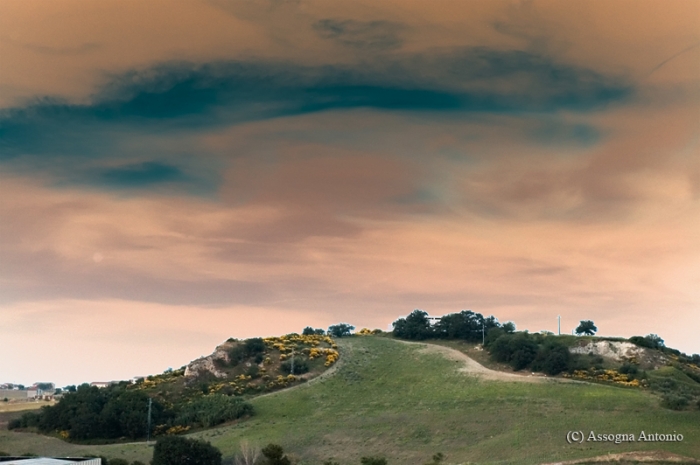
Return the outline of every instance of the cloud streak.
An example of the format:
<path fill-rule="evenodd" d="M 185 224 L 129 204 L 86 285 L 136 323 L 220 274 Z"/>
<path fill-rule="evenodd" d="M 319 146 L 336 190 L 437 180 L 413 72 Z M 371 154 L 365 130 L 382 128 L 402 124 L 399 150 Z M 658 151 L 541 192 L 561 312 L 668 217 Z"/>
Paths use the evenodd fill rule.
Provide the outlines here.
<path fill-rule="evenodd" d="M 155 129 L 212 126 L 311 113 L 320 111 L 368 108 L 386 111 L 437 112 L 535 112 L 565 110 L 586 110 L 603 106 L 630 97 L 633 87 L 622 79 L 602 75 L 591 70 L 556 62 L 547 57 L 530 53 L 475 48 L 430 57 L 419 55 L 391 60 L 388 64 L 372 63 L 351 67 L 330 66 L 306 67 L 280 62 L 227 62 L 198 65 L 183 63 L 164 64 L 142 71 L 135 71 L 115 76 L 110 83 L 98 91 L 89 104 L 79 105 L 45 99 L 23 108 L 4 110 L 0 115 L 1 157 L 37 152 L 49 145 L 59 152 L 70 152 L 70 144 L 59 140 L 65 130 L 69 135 L 74 126 L 113 125 L 150 125 Z"/>

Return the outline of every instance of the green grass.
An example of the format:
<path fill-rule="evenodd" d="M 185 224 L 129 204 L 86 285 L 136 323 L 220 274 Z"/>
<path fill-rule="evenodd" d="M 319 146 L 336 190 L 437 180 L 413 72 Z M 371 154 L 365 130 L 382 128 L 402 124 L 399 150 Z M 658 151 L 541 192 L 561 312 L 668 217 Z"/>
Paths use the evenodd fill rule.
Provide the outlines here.
<path fill-rule="evenodd" d="M 362 455 L 383 455 L 394 465 L 424 464 L 434 453 L 441 452 L 447 456 L 446 463 L 542 463 L 637 450 L 661 449 L 691 457 L 700 457 L 700 411 L 669 411 L 658 406 L 658 398 L 640 390 L 581 383 L 540 383 L 483 382 L 456 372 L 456 363 L 436 354 L 421 353 L 419 347 L 380 337 L 355 337 L 341 341 L 342 356 L 336 374 L 320 381 L 251 400 L 257 411 L 256 416 L 244 422 L 194 434 L 207 440 L 221 449 L 225 457 L 237 453 L 241 439 L 262 446 L 271 442 L 279 443 L 304 464 L 320 464 L 331 456 L 342 464 L 358 464 Z M 152 450 L 141 444 L 79 446 L 36 435 L 1 431 L 0 450 L 18 454 L 29 452 L 58 455 L 98 454 L 148 462 Z M 568 445 L 564 437 L 569 430 L 603 433 L 678 432 L 686 437 L 680 443 L 641 443 L 629 444 L 589 443 Z"/>

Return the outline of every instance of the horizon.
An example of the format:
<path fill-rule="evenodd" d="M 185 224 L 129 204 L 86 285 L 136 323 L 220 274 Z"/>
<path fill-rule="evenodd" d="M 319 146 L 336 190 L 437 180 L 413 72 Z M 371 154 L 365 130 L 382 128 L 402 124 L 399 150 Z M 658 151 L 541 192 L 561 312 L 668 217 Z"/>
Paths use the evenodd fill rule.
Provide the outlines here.
<path fill-rule="evenodd" d="M 95 379 L 79 381 L 68 381 L 64 378 L 60 383 L 53 380 L 34 381 L 29 383 L 0 380 L 0 384 L 13 384 L 14 386 L 23 385 L 27 387 L 44 382 L 50 382 L 54 384 L 56 388 L 63 388 L 71 385 L 76 386 L 83 384 L 89 384 L 95 382 L 114 382 L 127 381 L 141 377 L 145 377 L 160 374 L 168 370 L 174 370 L 184 368 L 190 363 L 198 358 L 207 356 L 214 352 L 214 348 L 222 344 L 226 341 L 222 340 L 211 347 L 210 351 L 203 353 L 198 356 L 192 358 L 179 367 L 175 365 L 167 367 L 158 371 L 111 379 Z M 532 333 L 539 333 L 550 332 L 554 335 L 574 335 L 574 332 L 580 321 L 571 328 L 570 332 L 563 332 L 559 334 L 554 330 L 543 329 L 536 331 L 516 327 L 516 332 L 524 331 Z M 608 338 L 617 338 L 621 337 L 628 339 L 633 335 L 625 336 L 606 334 L 596 332 L 594 336 L 581 336 L 605 339 Z M 354 327 L 353 334 L 363 328 L 376 329 L 381 329 L 385 332 L 391 332 L 392 328 L 391 322 L 386 329 L 360 325 Z M 278 336 L 281 334 L 266 334 L 262 335 L 249 336 L 235 339 L 243 340 L 252 337 L 271 337 Z M 446 313 L 442 315 L 433 315 L 429 314 L 430 317 L 439 318 L 448 314 Z M 395 321 L 401 318 L 405 318 L 408 314 L 396 316 Z M 301 334 L 301 329 L 298 331 L 293 331 L 283 334 L 289 334 L 294 333 Z M 352 322 L 346 321 L 338 321 L 344 323 L 353 324 Z M 508 321 L 499 321 L 502 325 Z M 666 344 L 666 347 L 677 349 Z M 648 333 L 643 335 L 644 336 L 656 333 Z M 487 317 L 496 315 L 483 315 Z M 689 351 L 688 355 L 693 355 Z M 327 327 L 321 329 L 327 330 Z"/>
<path fill-rule="evenodd" d="M 445 1 L 439 5 L 393 0 L 329 3 L 316 0 L 197 0 L 138 3 L 23 0 L 0 3 L 0 238 L 0 340 L 14 355 L 0 359 L 0 380 L 109 380 L 156 373 L 206 354 L 225 339 L 284 334 L 341 322 L 381 329 L 417 307 L 437 316 L 467 308 L 535 332 L 557 327 L 557 314 L 568 332 L 582 320 L 594 320 L 602 337 L 656 334 L 682 353 L 700 353 L 700 35 L 698 2 L 687 0 L 664 4 L 654 0 L 568 3 L 551 1 Z"/>

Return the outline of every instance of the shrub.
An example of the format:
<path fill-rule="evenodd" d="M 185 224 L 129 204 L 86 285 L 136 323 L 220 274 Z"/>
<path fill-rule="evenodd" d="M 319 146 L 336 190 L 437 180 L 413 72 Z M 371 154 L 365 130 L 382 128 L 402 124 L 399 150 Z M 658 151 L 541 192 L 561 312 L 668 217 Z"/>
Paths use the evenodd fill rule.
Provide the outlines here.
<path fill-rule="evenodd" d="M 263 448 L 261 452 L 265 458 L 265 465 L 291 465 L 291 460 L 285 455 L 282 446 L 275 444 L 269 444 Z"/>
<path fill-rule="evenodd" d="M 545 344 L 538 355 L 538 359 L 533 364 L 533 370 L 543 372 L 550 375 L 556 375 L 569 369 L 571 356 L 567 347 L 559 344 Z"/>
<path fill-rule="evenodd" d="M 280 368 L 284 373 L 297 375 L 305 373 L 309 371 L 308 363 L 305 360 L 295 359 L 294 364 L 294 369 L 292 374 L 292 371 L 291 360 L 287 360 L 280 365 Z"/>
<path fill-rule="evenodd" d="M 236 345 L 230 349 L 228 353 L 230 366 L 236 366 L 244 360 L 251 357 L 255 357 L 256 363 L 260 363 L 263 358 L 263 354 L 266 348 L 263 338 L 250 338 Z"/>
<path fill-rule="evenodd" d="M 158 439 L 155 445 L 151 465 L 221 465 L 222 461 L 221 452 L 209 443 L 201 440 L 191 439 L 179 436 L 167 436 Z"/>
<path fill-rule="evenodd" d="M 190 403 L 183 407 L 176 421 L 179 425 L 187 425 L 198 424 L 206 428 L 249 415 L 253 414 L 253 406 L 240 398 L 227 396 L 220 394 L 211 394 L 198 399 Z"/>
<path fill-rule="evenodd" d="M 425 464 L 426 465 L 438 465 L 444 461 L 445 457 L 443 453 L 438 452 L 437 454 L 433 455 L 432 460 L 432 461 Z"/>
<path fill-rule="evenodd" d="M 265 350 L 265 344 L 262 338 L 252 338 L 244 340 L 244 345 L 245 351 L 248 356 L 251 356 L 259 353 L 263 353 Z"/>
<path fill-rule="evenodd" d="M 676 410 L 682 410 L 689 404 L 689 400 L 683 396 L 672 394 L 664 394 L 662 397 L 662 406 L 669 409 Z"/>
<path fill-rule="evenodd" d="M 618 369 L 619 373 L 628 375 L 629 380 L 630 379 L 634 379 L 638 373 L 638 366 L 634 364 L 629 363 L 625 363 Z"/>
<path fill-rule="evenodd" d="M 368 457 L 362 457 L 361 460 L 361 464 L 364 465 L 387 465 L 387 460 L 382 457 L 378 457 L 370 456 Z"/>
<path fill-rule="evenodd" d="M 649 341 L 645 338 L 641 336 L 633 336 L 629 338 L 630 342 L 640 347 L 648 348 L 652 348 L 651 342 Z"/>

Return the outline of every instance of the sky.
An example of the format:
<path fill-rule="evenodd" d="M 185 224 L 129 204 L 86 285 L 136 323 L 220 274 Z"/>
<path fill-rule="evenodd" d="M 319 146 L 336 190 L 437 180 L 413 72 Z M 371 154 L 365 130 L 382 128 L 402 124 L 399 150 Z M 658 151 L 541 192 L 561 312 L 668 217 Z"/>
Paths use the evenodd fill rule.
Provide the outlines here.
<path fill-rule="evenodd" d="M 570 333 L 582 319 L 592 319 L 604 336 L 660 335 L 668 345 L 689 353 L 700 353 L 700 8 L 696 0 L 579 1 L 254 0 L 140 1 L 6 0 L 0 3 L 0 345 L 0 382 L 52 381 L 60 385 L 131 378 L 185 365 L 227 339 L 281 334 L 343 322 L 362 327 L 388 329 L 393 321 L 417 308 L 437 316 L 466 309 L 516 323 L 518 330 L 555 331 L 560 314 L 562 332 Z"/>

